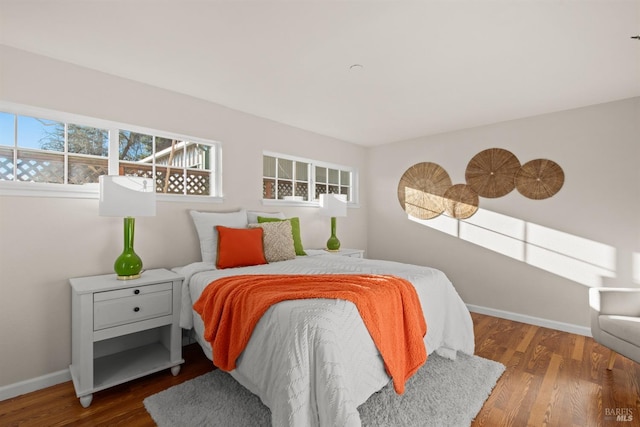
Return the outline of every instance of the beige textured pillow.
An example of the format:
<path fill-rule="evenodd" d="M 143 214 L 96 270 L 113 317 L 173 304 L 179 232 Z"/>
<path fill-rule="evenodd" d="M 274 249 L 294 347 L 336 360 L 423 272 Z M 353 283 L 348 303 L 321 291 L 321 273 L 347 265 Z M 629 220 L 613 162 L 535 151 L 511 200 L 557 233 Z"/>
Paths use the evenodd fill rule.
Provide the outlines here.
<path fill-rule="evenodd" d="M 263 228 L 263 241 L 265 257 L 268 263 L 293 259 L 297 256 L 296 255 L 293 239 L 291 221 L 280 221 L 276 222 L 269 222 L 257 224 L 249 224 L 250 228 Z"/>

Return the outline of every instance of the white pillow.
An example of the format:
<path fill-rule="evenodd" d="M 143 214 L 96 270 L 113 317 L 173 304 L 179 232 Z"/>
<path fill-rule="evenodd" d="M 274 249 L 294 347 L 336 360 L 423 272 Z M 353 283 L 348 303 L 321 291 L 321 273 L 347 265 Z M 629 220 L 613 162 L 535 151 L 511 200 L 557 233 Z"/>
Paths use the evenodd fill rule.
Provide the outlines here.
<path fill-rule="evenodd" d="M 236 212 L 202 212 L 191 210 L 190 213 L 199 236 L 202 261 L 215 264 L 217 257 L 217 251 L 218 235 L 215 226 L 220 225 L 233 228 L 247 228 L 247 213 L 244 208 Z"/>
<path fill-rule="evenodd" d="M 247 219 L 249 224 L 253 224 L 258 223 L 258 217 L 272 218 L 276 218 L 284 220 L 286 217 L 284 213 L 280 212 L 269 212 L 251 211 L 247 211 Z"/>

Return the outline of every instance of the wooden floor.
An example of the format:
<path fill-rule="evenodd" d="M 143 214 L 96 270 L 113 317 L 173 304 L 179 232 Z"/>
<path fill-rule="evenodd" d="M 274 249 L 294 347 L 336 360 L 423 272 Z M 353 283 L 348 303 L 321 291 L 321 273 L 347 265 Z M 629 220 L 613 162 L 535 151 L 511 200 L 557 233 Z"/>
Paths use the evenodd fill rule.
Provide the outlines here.
<path fill-rule="evenodd" d="M 640 427 L 640 365 L 618 355 L 613 371 L 605 369 L 610 351 L 595 343 L 591 338 L 473 313 L 476 338 L 476 354 L 503 363 L 506 369 L 472 426 L 534 426 L 553 426 L 570 427 L 601 426 Z M 141 403 L 145 397 L 212 370 L 211 364 L 197 345 L 189 345 L 184 350 L 185 364 L 177 377 L 173 377 L 168 370 L 95 394 L 92 405 L 86 409 L 81 407 L 69 382 L 0 402 L 0 426 L 94 426 L 111 425 L 134 426 L 155 426 Z M 633 417 L 630 421 L 615 420 L 618 413 Z"/>
<path fill-rule="evenodd" d="M 505 364 L 506 369 L 472 426 L 552 426 L 569 427 L 606 426 L 640 427 L 640 364 L 618 355 L 611 371 L 605 369 L 611 352 L 590 338 L 549 329 L 472 313 L 476 338 L 476 354 Z M 616 414 L 629 414 L 630 421 L 617 421 Z"/>

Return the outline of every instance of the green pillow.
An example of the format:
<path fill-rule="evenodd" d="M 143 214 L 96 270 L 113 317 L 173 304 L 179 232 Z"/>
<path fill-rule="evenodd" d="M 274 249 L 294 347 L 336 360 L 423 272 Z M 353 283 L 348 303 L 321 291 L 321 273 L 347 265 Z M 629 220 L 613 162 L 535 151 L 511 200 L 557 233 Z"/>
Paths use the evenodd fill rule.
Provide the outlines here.
<path fill-rule="evenodd" d="M 307 255 L 304 250 L 301 239 L 300 230 L 300 225 L 299 218 L 295 217 L 286 219 L 282 219 L 269 217 L 264 217 L 258 216 L 258 223 L 270 222 L 285 221 L 290 221 L 292 228 L 292 233 L 296 255 L 301 256 Z"/>

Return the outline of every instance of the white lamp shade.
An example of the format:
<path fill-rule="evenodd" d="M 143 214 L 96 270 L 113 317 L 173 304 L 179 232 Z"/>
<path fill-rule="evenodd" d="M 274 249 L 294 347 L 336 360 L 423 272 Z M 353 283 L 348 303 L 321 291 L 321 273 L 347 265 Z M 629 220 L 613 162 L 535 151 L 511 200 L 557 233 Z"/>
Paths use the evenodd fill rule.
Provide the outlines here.
<path fill-rule="evenodd" d="M 336 194 L 320 194 L 320 215 L 324 216 L 333 217 L 347 217 L 347 202 L 346 195 Z"/>
<path fill-rule="evenodd" d="M 126 176 L 103 175 L 99 177 L 100 189 L 99 216 L 106 216 L 131 217 L 146 216 L 156 216 L 156 197 L 153 180 L 149 178 Z"/>

